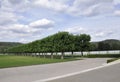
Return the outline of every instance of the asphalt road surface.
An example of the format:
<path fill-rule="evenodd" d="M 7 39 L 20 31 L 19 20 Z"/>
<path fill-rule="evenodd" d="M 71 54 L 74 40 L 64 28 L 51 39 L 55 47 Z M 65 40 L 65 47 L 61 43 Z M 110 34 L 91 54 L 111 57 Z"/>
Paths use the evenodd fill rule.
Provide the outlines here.
<path fill-rule="evenodd" d="M 115 64 L 107 67 L 105 67 L 91 71 L 85 73 L 79 74 L 72 76 L 64 78 L 58 79 L 51 81 L 47 81 L 50 82 L 120 82 L 120 62 L 119 64 Z"/>
<path fill-rule="evenodd" d="M 104 64 L 108 58 L 90 58 L 92 59 L 87 59 L 75 61 L 66 62 L 62 63 L 56 63 L 52 64 L 40 65 L 27 66 L 21 67 L 8 68 L 0 69 L 0 82 L 40 82 L 42 80 L 55 77 L 58 76 L 60 76 L 73 73 L 82 71 L 83 70 L 100 66 Z M 89 78 L 91 74 L 91 71 L 90 73 L 86 73 L 82 75 L 80 75 L 80 77 L 83 77 L 83 79 Z M 60 79 L 60 81 L 58 80 L 56 81 L 61 82 L 70 82 L 70 79 L 68 78 L 64 78 L 66 79 Z M 71 82 L 75 82 L 74 78 L 75 79 L 76 79 L 76 82 L 80 82 L 81 81 L 77 81 L 77 77 L 76 75 Z M 99 74 L 99 71 L 96 71 L 92 73 L 93 75 L 98 72 Z M 106 72 L 107 77 L 109 74 L 109 70 L 107 75 L 107 73 Z M 120 68 L 120 66 L 118 65 L 119 68 L 120 69 Z M 94 78 L 98 78 L 96 77 L 98 76 L 94 77 Z M 57 82 L 55 81 L 54 81 L 52 82 Z M 118 70 L 117 68 L 115 69 Z M 101 70 L 100 72 L 102 72 Z M 116 71 L 114 71 L 116 72 L 118 72 Z M 87 74 L 87 78 L 86 76 Z M 100 78 L 102 78 L 101 76 Z M 85 80 L 84 82 L 86 82 Z M 113 82 L 115 82 L 114 80 Z M 120 78 L 120 75 L 119 76 Z M 79 75 L 78 77 L 79 78 Z"/>

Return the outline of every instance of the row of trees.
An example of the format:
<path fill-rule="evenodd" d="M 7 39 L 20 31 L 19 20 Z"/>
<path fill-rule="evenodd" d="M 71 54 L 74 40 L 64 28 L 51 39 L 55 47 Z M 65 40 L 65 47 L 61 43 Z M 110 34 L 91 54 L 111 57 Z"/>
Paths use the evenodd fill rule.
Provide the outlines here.
<path fill-rule="evenodd" d="M 75 35 L 71 34 L 68 32 L 59 32 L 55 34 L 42 39 L 41 40 L 37 40 L 33 42 L 26 44 L 11 48 L 6 51 L 6 52 L 13 53 L 51 53 L 51 58 L 53 58 L 53 53 L 61 52 L 62 53 L 61 58 L 62 60 L 64 57 L 64 52 L 72 52 L 72 55 L 74 51 L 81 51 L 82 56 L 83 55 L 83 51 L 87 51 L 90 50 L 90 41 L 91 39 L 89 35 L 85 34 Z"/>

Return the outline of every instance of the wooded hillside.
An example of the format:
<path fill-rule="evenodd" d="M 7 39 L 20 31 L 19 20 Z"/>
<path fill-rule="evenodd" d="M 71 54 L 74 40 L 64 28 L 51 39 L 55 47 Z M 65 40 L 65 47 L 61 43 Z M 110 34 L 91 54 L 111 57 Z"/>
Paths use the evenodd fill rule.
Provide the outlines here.
<path fill-rule="evenodd" d="M 7 49 L 13 47 L 17 46 L 22 44 L 23 43 L 13 42 L 0 42 L 0 52 L 2 52 Z"/>
<path fill-rule="evenodd" d="M 98 51 L 109 50 L 120 50 L 120 40 L 110 39 L 108 39 L 103 41 L 97 42 L 92 42 L 93 48 L 91 48 L 95 51 L 98 50 L 96 51 L 100 50 Z"/>

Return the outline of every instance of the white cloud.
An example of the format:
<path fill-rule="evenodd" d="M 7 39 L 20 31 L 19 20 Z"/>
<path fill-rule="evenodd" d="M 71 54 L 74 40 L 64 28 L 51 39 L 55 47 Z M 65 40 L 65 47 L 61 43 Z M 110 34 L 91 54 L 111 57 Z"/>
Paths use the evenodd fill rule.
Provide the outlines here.
<path fill-rule="evenodd" d="M 120 4 L 120 0 L 114 0 L 114 3 L 115 5 Z"/>
<path fill-rule="evenodd" d="M 69 5 L 70 2 L 69 1 L 65 1 L 61 0 L 62 1 L 58 0 L 34 0 L 33 2 L 35 6 L 37 6 L 45 8 L 59 12 L 61 11 L 74 16 L 91 16 L 107 13 L 112 12 L 114 8 L 114 4 L 116 1 L 116 3 L 119 1 L 115 0 L 117 1 L 111 0 L 76 0 L 72 1 L 71 5 Z"/>
<path fill-rule="evenodd" d="M 48 30 L 52 30 L 52 29 L 54 25 L 54 21 L 46 19 L 40 19 L 42 20 L 34 21 L 31 23 L 24 25 L 26 24 L 19 24 L 19 23 L 7 25 L 0 25 L 0 34 L 1 38 L 8 39 L 14 38 L 19 39 L 17 38 L 21 39 L 20 42 L 28 42 L 22 39 L 25 38 L 31 38 L 36 36 L 40 36 L 41 34 L 42 33 Z"/>
<path fill-rule="evenodd" d="M 1 7 L 2 9 L 7 11 L 16 12 L 16 11 L 19 12 L 24 12 L 28 7 L 29 9 L 30 4 L 29 0 L 4 0 L 2 1 L 1 2 Z"/>
<path fill-rule="evenodd" d="M 112 31 L 103 31 L 95 33 L 95 37 L 103 37 L 110 36 L 115 33 Z"/>
<path fill-rule="evenodd" d="M 40 19 L 42 20 L 38 20 L 30 23 L 29 25 L 30 27 L 39 28 L 49 28 L 54 26 L 54 21 L 46 19 Z"/>
<path fill-rule="evenodd" d="M 97 20 L 98 18 L 101 22 L 102 19 L 99 19 L 101 17 L 99 16 L 104 17 L 104 15 L 108 15 L 113 16 L 112 13 L 115 16 L 120 16 L 119 6 L 118 5 L 120 4 L 120 0 L 0 0 L 0 34 L 1 38 L 7 38 L 5 39 L 12 38 L 17 38 L 21 39 L 21 41 L 27 40 L 31 36 L 33 40 L 33 36 L 36 37 L 40 38 L 41 33 L 54 30 L 54 32 L 59 29 L 56 28 L 56 29 L 53 28 L 55 25 L 60 29 L 63 29 L 64 25 L 66 27 L 68 27 L 70 23 L 70 25 L 74 24 L 75 26 L 80 21 L 79 25 L 80 24 L 87 27 L 87 29 L 84 28 L 80 26 L 77 26 L 66 29 L 66 31 L 68 31 L 72 33 L 80 34 L 81 33 L 85 33 L 92 34 L 94 27 L 96 27 L 97 27 L 97 24 L 93 25 L 89 26 L 90 25 L 86 25 L 82 24 L 85 23 L 87 24 L 86 18 L 89 16 L 93 16 L 98 17 Z M 94 30 L 94 37 L 104 37 L 108 35 L 109 34 L 113 34 L 111 33 L 106 31 L 96 32 Z M 106 27 L 112 24 L 107 21 L 109 24 L 106 25 L 105 27 Z M 81 19 L 75 17 L 75 19 L 74 16 L 80 16 Z M 51 20 L 48 19 L 52 19 L 56 20 L 56 22 Z M 95 21 L 96 20 L 87 18 L 90 20 Z M 43 36 L 51 33 L 49 32 L 50 33 L 43 34 Z M 114 21 L 115 19 L 111 19 L 110 17 L 111 21 Z M 119 24 L 112 25 L 114 26 L 117 25 L 119 26 Z M 102 26 L 102 22 L 100 25 L 100 22 L 98 28 L 101 24 Z M 71 22 L 71 20 L 72 16 L 73 18 Z M 85 19 L 81 17 L 86 17 Z M 45 18 L 46 19 L 41 19 L 41 18 Z M 104 22 L 106 20 L 104 19 L 103 19 Z M 90 30 L 91 32 L 88 31 L 88 29 Z M 118 20 L 120 19 L 118 18 L 116 19 Z M 102 27 L 103 29 L 104 27 L 104 26 Z M 35 20 L 37 21 L 32 21 Z M 67 23 L 69 24 L 64 24 Z M 93 26 L 93 28 L 91 27 L 92 26 Z"/>
<path fill-rule="evenodd" d="M 23 38 L 18 41 L 21 43 L 27 43 L 31 41 L 28 40 Z"/>
<path fill-rule="evenodd" d="M 62 1 L 54 0 L 35 0 L 34 3 L 34 5 L 41 7 L 47 8 L 50 9 L 57 11 L 65 11 L 67 9 L 67 5 L 61 2 Z"/>
<path fill-rule="evenodd" d="M 120 16 L 120 10 L 116 10 L 114 13 L 115 16 Z"/>
<path fill-rule="evenodd" d="M 13 13 L 9 12 L 0 11 L 0 25 L 6 24 L 4 25 L 17 22 L 17 20 L 20 18 L 18 17 Z"/>
<path fill-rule="evenodd" d="M 113 0 L 75 0 L 72 6 L 69 8 L 68 13 L 71 13 L 69 14 L 80 16 L 78 15 L 87 16 L 92 16 L 106 13 L 111 12 L 113 9 Z"/>
<path fill-rule="evenodd" d="M 29 25 L 18 24 L 14 24 L 12 25 L 7 27 L 6 30 L 12 31 L 14 33 L 26 33 L 24 34 L 29 33 L 31 32 L 31 33 L 35 31 L 36 30 L 30 27 L 27 26 Z"/>
<path fill-rule="evenodd" d="M 105 33 L 103 32 L 98 32 L 100 33 L 96 33 L 95 36 L 97 37 L 101 37 L 105 36 Z"/>
<path fill-rule="evenodd" d="M 26 34 L 31 33 L 29 34 L 35 33 L 39 31 L 42 31 L 48 29 L 48 30 L 52 29 L 54 25 L 54 21 L 46 19 L 42 19 L 40 20 L 34 21 L 29 24 L 25 24 L 27 25 L 16 23 L 17 24 L 4 25 L 0 27 L 2 32 L 2 30 L 5 30 L 10 31 L 14 33 L 19 33 L 20 35 L 20 33 L 24 34 L 22 33 Z"/>
<path fill-rule="evenodd" d="M 23 6 L 24 2 L 23 2 L 20 0 L 21 1 L 15 0 L 3 0 L 1 1 L 0 2 L 0 25 L 14 24 L 16 23 L 24 17 L 22 15 L 17 13 L 17 12 L 22 11 L 23 11 L 23 9 L 27 10 L 26 9 L 26 7 L 24 8 L 21 8 L 25 6 Z"/>
<path fill-rule="evenodd" d="M 81 34 L 86 32 L 86 29 L 83 28 L 78 26 L 74 26 L 76 27 L 73 27 L 65 29 L 65 31 L 67 31 L 74 34 Z"/>

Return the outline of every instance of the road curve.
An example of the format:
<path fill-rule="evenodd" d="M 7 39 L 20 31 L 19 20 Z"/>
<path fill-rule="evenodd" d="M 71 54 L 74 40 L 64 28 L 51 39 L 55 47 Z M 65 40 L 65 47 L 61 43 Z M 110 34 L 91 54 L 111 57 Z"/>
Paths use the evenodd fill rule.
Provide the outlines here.
<path fill-rule="evenodd" d="M 120 82 L 120 63 L 119 63 L 112 65 L 103 67 L 99 69 L 93 70 L 88 72 L 75 75 L 63 78 L 60 78 L 55 80 L 47 81 L 48 82 Z"/>
<path fill-rule="evenodd" d="M 69 74 L 77 72 L 91 68 L 97 67 L 102 65 L 107 62 L 105 61 L 109 58 L 90 58 L 92 59 L 87 59 L 75 61 L 73 61 L 61 63 L 48 64 L 42 65 L 36 65 L 30 66 L 18 67 L 10 68 L 0 69 L 0 82 L 35 82 L 46 79 L 58 76 Z"/>

